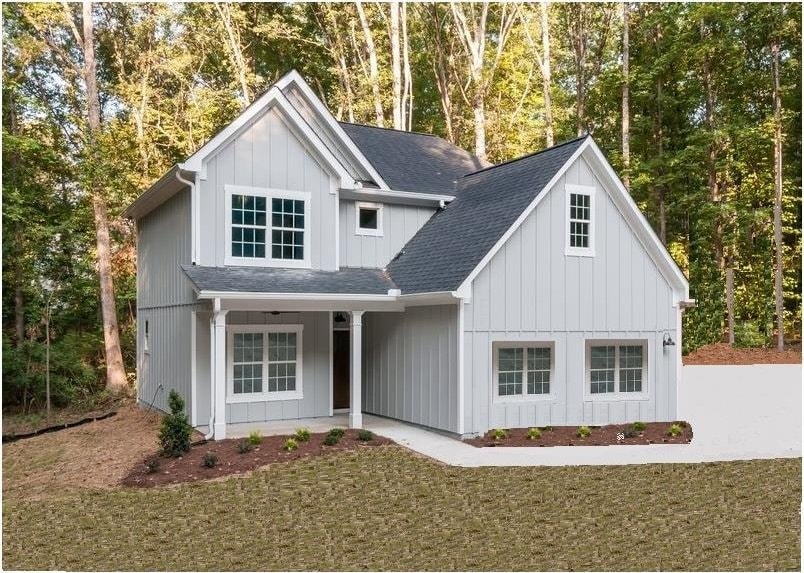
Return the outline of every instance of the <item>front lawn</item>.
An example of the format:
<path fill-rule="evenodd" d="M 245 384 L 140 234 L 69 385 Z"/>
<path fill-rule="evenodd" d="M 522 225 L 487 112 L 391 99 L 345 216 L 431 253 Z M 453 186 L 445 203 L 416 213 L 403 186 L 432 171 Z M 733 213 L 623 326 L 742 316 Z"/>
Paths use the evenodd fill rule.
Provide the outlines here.
<path fill-rule="evenodd" d="M 36 497 L 27 496 L 21 483 L 4 484 L 3 533 L 4 569 L 163 570 L 370 569 L 418 570 L 466 569 L 565 570 L 725 569 L 736 570 L 799 569 L 801 460 L 783 460 L 679 465 L 549 468 L 451 468 L 417 456 L 400 447 L 385 447 L 279 464 L 245 477 L 157 489 L 57 487 L 39 487 Z M 21 479 L 25 456 L 48 449 L 45 435 L 4 454 L 5 468 L 14 456 L 12 481 Z"/>

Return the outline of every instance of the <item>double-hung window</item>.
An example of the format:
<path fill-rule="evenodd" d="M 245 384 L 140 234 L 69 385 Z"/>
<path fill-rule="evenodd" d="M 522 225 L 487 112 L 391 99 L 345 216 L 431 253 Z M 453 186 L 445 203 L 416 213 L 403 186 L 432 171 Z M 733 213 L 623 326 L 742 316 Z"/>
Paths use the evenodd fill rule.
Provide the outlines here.
<path fill-rule="evenodd" d="M 566 243 L 565 254 L 580 256 L 594 256 L 594 230 L 595 226 L 594 215 L 594 204 L 595 188 L 590 186 L 566 184 L 566 193 L 567 206 L 566 213 Z"/>
<path fill-rule="evenodd" d="M 302 399 L 302 339 L 303 327 L 299 325 L 233 325 L 229 327 L 228 345 L 229 367 L 228 371 L 227 398 L 228 402 L 264 401 L 298 399 Z"/>
<path fill-rule="evenodd" d="M 227 243 L 225 263 L 235 265 L 279 266 L 284 267 L 310 267 L 310 194 L 304 192 L 226 185 L 226 237 Z"/>
<path fill-rule="evenodd" d="M 501 401 L 527 399 L 546 398 L 550 397 L 553 374 L 553 343 L 511 343 L 501 342 L 494 345 L 495 398 Z"/>
<path fill-rule="evenodd" d="M 647 395 L 647 343 L 643 341 L 593 341 L 587 343 L 587 353 L 586 357 L 587 369 L 586 382 L 587 386 L 586 393 L 592 399 L 601 398 L 640 399 Z"/>

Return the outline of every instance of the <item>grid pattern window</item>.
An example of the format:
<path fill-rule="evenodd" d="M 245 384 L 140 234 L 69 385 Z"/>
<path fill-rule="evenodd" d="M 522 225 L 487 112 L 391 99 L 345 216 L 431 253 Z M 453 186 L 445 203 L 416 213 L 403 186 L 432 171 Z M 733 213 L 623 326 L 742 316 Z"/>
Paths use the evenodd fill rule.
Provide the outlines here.
<path fill-rule="evenodd" d="M 233 394 L 237 395 L 242 394 L 261 393 L 263 380 L 263 333 L 235 333 L 233 337 Z"/>
<path fill-rule="evenodd" d="M 232 194 L 231 199 L 232 233 L 231 246 L 232 256 L 248 258 L 264 258 L 266 246 L 266 197 L 237 194 Z"/>
<path fill-rule="evenodd" d="M 297 333 L 283 332 L 273 332 L 268 334 L 268 392 L 285 392 L 297 390 L 296 378 L 297 356 Z"/>
<path fill-rule="evenodd" d="M 640 393 L 645 391 L 646 361 L 646 345 L 642 343 L 610 343 L 606 344 L 594 344 L 589 347 L 589 392 L 594 395 Z"/>
<path fill-rule="evenodd" d="M 519 396 L 523 397 L 539 395 L 549 395 L 552 372 L 552 346 L 526 346 L 500 347 L 497 351 L 497 372 L 498 396 L 503 397 Z"/>
<path fill-rule="evenodd" d="M 569 246 L 573 248 L 579 248 L 586 249 L 590 247 L 591 202 L 591 197 L 589 194 L 577 193 L 570 193 L 569 218 Z"/>
<path fill-rule="evenodd" d="M 590 393 L 595 394 L 613 392 L 615 387 L 616 350 L 616 346 L 592 346 L 590 356 L 591 357 L 590 364 L 591 384 Z"/>
<path fill-rule="evenodd" d="M 277 198 L 271 198 L 271 225 L 272 229 L 271 246 L 271 257 L 275 259 L 304 260 L 304 239 L 305 217 L 304 201 L 300 200 Z"/>
<path fill-rule="evenodd" d="M 640 345 L 621 345 L 619 348 L 620 367 L 619 368 L 619 388 L 620 392 L 642 392 L 643 360 L 643 347 Z"/>

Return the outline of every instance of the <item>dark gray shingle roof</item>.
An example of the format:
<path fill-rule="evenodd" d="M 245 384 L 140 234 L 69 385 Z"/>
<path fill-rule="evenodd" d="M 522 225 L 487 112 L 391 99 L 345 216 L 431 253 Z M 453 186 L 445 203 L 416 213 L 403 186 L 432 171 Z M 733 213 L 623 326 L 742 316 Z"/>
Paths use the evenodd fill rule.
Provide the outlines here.
<path fill-rule="evenodd" d="M 198 290 L 226 292 L 353 294 L 387 294 L 388 290 L 397 288 L 381 269 L 342 268 L 338 271 L 253 267 L 213 267 L 193 265 L 182 265 L 183 270 Z"/>
<path fill-rule="evenodd" d="M 491 165 L 466 151 L 436 136 L 341 122 L 340 125 L 382 177 L 393 190 L 454 195 L 456 190 L 455 182 L 466 174 Z"/>
<path fill-rule="evenodd" d="M 459 182 L 457 198 L 430 219 L 405 246 L 398 256 L 388 266 L 388 272 L 403 294 L 450 291 L 457 289 L 463 281 L 578 148 L 587 137 L 583 137 L 560 144 L 537 153 L 494 166 L 463 177 Z"/>

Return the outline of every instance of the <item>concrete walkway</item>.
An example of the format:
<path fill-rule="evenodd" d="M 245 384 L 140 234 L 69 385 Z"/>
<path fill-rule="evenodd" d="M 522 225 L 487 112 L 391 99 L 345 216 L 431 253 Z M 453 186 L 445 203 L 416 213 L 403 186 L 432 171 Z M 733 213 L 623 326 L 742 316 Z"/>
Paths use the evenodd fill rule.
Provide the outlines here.
<path fill-rule="evenodd" d="M 694 432 L 693 443 L 684 445 L 617 446 L 583 446 L 536 448 L 475 448 L 457 440 L 392 420 L 365 416 L 365 427 L 422 454 L 448 464 L 467 467 L 494 466 L 624 465 L 654 463 L 680 463 L 799 457 L 802 451 L 802 367 L 798 365 L 755 365 L 751 366 L 684 366 L 679 396 L 679 419 L 690 421 Z"/>

